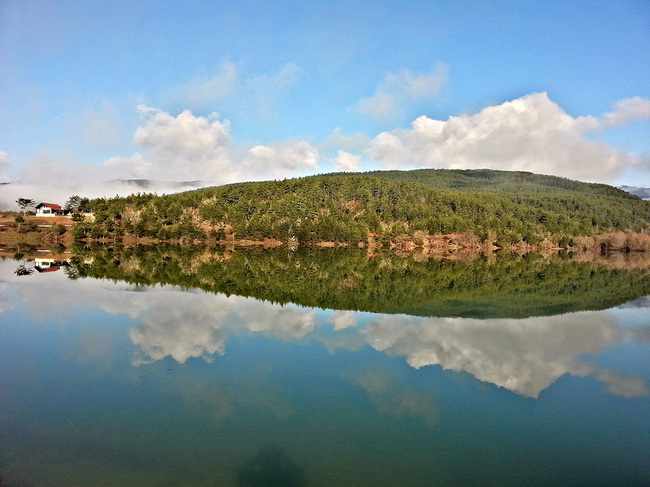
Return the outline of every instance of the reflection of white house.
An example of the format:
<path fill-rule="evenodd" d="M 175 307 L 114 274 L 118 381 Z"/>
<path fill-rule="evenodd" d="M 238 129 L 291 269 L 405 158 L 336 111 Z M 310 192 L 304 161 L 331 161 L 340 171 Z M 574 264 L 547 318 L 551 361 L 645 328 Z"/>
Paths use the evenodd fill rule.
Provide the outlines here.
<path fill-rule="evenodd" d="M 35 207 L 36 211 L 36 216 L 48 216 L 63 215 L 66 213 L 61 206 L 57 204 L 45 203 L 41 203 Z"/>
<path fill-rule="evenodd" d="M 41 272 L 53 272 L 59 270 L 63 266 L 69 265 L 68 263 L 63 261 L 58 261 L 53 259 L 43 258 L 36 258 L 34 267 L 37 271 Z"/>

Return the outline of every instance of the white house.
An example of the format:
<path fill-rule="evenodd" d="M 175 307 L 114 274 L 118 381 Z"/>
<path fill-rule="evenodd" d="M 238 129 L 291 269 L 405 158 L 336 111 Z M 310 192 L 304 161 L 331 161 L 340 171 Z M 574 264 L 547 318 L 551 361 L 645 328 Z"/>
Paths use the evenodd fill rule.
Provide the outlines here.
<path fill-rule="evenodd" d="M 40 203 L 35 207 L 36 211 L 36 216 L 50 216 L 63 215 L 66 213 L 61 206 L 57 204 L 45 203 Z"/>

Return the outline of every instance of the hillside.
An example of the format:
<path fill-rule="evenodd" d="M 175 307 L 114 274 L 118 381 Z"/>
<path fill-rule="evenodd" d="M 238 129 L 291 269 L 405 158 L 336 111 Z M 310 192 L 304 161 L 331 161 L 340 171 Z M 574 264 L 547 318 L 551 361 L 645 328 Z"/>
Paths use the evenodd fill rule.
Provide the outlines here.
<path fill-rule="evenodd" d="M 478 241 L 507 246 L 520 242 L 533 245 L 542 243 L 567 246 L 574 237 L 604 234 L 610 232 L 648 232 L 650 228 L 650 203 L 614 187 L 522 172 L 504 172 L 488 170 L 430 170 L 386 171 L 367 173 L 340 173 L 287 180 L 235 184 L 168 195 L 139 194 L 121 198 L 90 200 L 89 207 L 96 215 L 95 225 L 81 224 L 77 230 L 77 236 L 83 236 L 85 232 L 97 237 L 110 234 L 144 236 L 162 239 L 261 239 L 270 238 L 285 242 L 313 243 L 322 241 L 345 242 L 351 244 L 368 241 L 369 236 L 384 244 L 409 239 L 416 243 L 428 242 L 431 235 L 454 234 L 472 235 Z"/>

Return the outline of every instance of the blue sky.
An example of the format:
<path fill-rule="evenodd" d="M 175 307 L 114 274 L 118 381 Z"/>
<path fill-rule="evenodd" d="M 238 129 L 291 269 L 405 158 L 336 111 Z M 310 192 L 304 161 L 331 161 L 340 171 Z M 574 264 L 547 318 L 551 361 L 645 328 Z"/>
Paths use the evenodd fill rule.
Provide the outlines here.
<path fill-rule="evenodd" d="M 0 179 L 15 186 L 42 183 L 93 194 L 93 182 L 114 179 L 204 180 L 218 184 L 243 180 L 273 179 L 340 170 L 407 169 L 419 167 L 525 170 L 589 181 L 650 186 L 650 3 L 644 0 L 586 1 L 439 1 L 277 1 L 32 1 L 6 0 L 0 3 Z"/>

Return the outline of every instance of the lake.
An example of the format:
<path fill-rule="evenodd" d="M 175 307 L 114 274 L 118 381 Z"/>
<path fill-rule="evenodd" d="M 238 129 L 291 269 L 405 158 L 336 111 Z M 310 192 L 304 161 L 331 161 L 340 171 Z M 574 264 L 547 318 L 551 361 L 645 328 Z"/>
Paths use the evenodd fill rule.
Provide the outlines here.
<path fill-rule="evenodd" d="M 365 252 L 340 250 L 211 250 L 161 246 L 149 249 L 81 249 L 73 259 L 0 260 L 0 486 L 368 486 L 650 486 L 650 277 L 647 269 L 578 261 L 565 256 L 482 256 L 420 261 L 412 256 L 379 255 L 369 258 Z"/>

